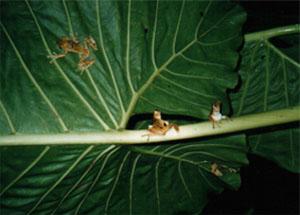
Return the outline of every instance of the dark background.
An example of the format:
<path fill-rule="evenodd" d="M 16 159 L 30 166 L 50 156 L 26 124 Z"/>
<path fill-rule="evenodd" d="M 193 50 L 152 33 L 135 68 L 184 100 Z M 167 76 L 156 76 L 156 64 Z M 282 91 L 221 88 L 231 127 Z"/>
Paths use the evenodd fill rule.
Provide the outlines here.
<path fill-rule="evenodd" d="M 237 191 L 226 190 L 221 194 L 213 197 L 203 212 L 203 214 L 299 214 L 299 190 L 300 186 L 299 175 L 287 171 L 281 168 L 274 163 L 254 155 L 248 155 L 250 165 L 241 169 L 242 187 Z M 254 32 L 287 25 L 299 23 L 299 1 L 257 1 L 237 1 L 246 11 L 248 15 L 247 20 L 244 26 L 244 33 Z"/>

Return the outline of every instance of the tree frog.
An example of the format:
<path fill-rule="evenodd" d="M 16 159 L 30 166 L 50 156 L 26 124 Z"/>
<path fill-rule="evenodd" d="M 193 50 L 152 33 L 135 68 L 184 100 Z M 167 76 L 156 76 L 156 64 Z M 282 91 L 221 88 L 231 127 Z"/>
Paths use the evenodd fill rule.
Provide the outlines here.
<path fill-rule="evenodd" d="M 91 36 L 84 38 L 83 44 L 80 43 L 76 38 L 77 37 L 62 37 L 58 42 L 58 44 L 59 48 L 63 49 L 64 52 L 60 54 L 55 54 L 47 56 L 52 59 L 50 62 L 51 63 L 56 59 L 65 57 L 69 52 L 78 54 L 80 59 L 79 58 L 78 68 L 81 72 L 87 69 L 92 65 L 94 64 L 95 60 L 90 60 L 86 59 L 90 56 L 89 46 L 90 47 L 94 50 L 97 50 L 97 46 L 95 41 Z"/>

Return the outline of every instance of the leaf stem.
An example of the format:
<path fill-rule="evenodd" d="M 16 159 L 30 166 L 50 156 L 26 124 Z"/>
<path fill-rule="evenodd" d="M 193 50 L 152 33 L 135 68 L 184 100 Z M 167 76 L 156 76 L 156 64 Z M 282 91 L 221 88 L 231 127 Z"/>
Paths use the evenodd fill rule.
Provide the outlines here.
<path fill-rule="evenodd" d="M 263 127 L 287 123 L 296 121 L 300 121 L 300 106 L 273 111 L 242 116 L 222 121 L 219 127 L 213 129 L 210 122 L 204 122 L 181 126 L 179 133 L 171 132 L 164 136 L 150 136 L 146 135 L 149 134 L 147 130 L 134 130 L 112 131 L 88 133 L 73 133 L 51 134 L 19 134 L 0 137 L 0 146 L 38 145 L 54 145 L 77 144 L 141 144 L 157 142 L 162 142 L 178 140 L 216 135 L 236 132 Z"/>
<path fill-rule="evenodd" d="M 298 24 L 293 24 L 295 25 L 290 25 L 281 27 L 273 28 L 271 29 L 258 32 L 251 33 L 245 34 L 245 41 L 247 42 L 259 40 L 268 39 L 274 37 L 290 34 L 296 33 L 300 33 L 300 25 Z"/>

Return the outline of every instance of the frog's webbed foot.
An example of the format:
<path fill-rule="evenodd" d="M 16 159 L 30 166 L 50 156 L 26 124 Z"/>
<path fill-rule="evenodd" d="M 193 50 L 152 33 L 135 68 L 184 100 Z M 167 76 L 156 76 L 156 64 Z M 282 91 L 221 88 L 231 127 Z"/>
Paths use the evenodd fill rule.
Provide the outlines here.
<path fill-rule="evenodd" d="M 222 120 L 231 121 L 233 121 L 232 118 L 225 115 L 223 115 L 222 118 Z"/>
<path fill-rule="evenodd" d="M 173 128 L 177 131 L 175 132 L 179 132 L 179 126 L 176 124 L 170 124 L 170 128 Z"/>
<path fill-rule="evenodd" d="M 149 142 L 151 134 L 152 133 L 147 133 L 149 134 L 143 134 L 142 137 L 148 136 L 147 137 L 147 142 Z"/>
<path fill-rule="evenodd" d="M 217 121 L 212 120 L 214 121 L 210 122 L 212 123 L 212 128 L 215 129 L 216 127 L 220 128 L 221 127 L 220 122 L 221 124 L 221 120 Z"/>

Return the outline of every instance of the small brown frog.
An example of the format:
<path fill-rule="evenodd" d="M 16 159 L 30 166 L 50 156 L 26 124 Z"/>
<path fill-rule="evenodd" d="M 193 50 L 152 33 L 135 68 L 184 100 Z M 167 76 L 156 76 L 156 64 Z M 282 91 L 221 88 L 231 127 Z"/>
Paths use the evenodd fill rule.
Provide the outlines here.
<path fill-rule="evenodd" d="M 224 174 L 231 173 L 237 173 L 238 171 L 237 169 L 231 168 L 225 165 L 220 165 L 214 162 L 213 162 L 210 167 L 212 169 L 210 169 L 212 174 L 219 177 L 223 176 Z"/>
<path fill-rule="evenodd" d="M 216 101 L 212 106 L 211 111 L 209 115 L 209 119 L 211 122 L 214 129 L 216 124 L 219 125 L 219 122 L 223 119 L 228 119 L 228 117 L 224 115 L 221 114 L 221 103 L 220 101 Z"/>
<path fill-rule="evenodd" d="M 216 176 L 220 177 L 224 175 L 223 174 L 220 170 L 218 164 L 214 163 L 212 163 L 211 166 L 211 173 Z"/>
<path fill-rule="evenodd" d="M 169 130 L 173 128 L 178 132 L 179 130 L 179 126 L 175 124 L 170 124 L 168 121 L 164 120 L 161 119 L 161 112 L 159 111 L 154 111 L 153 117 L 153 121 L 152 125 L 149 125 L 148 130 L 151 133 L 147 134 L 147 136 L 160 135 L 166 135 L 166 134 Z"/>
<path fill-rule="evenodd" d="M 89 48 L 90 46 L 93 50 L 97 50 L 97 46 L 95 41 L 91 36 L 84 38 L 83 44 L 80 43 L 76 38 L 77 37 L 62 37 L 58 42 L 58 44 L 59 48 L 63 49 L 64 52 L 60 54 L 55 54 L 47 56 L 52 59 L 50 62 L 51 63 L 56 59 L 65 57 L 69 52 L 78 54 L 80 59 L 79 58 L 78 69 L 81 71 L 87 70 L 90 66 L 94 64 L 95 60 L 90 60 L 86 59 L 90 56 L 90 52 Z"/>

